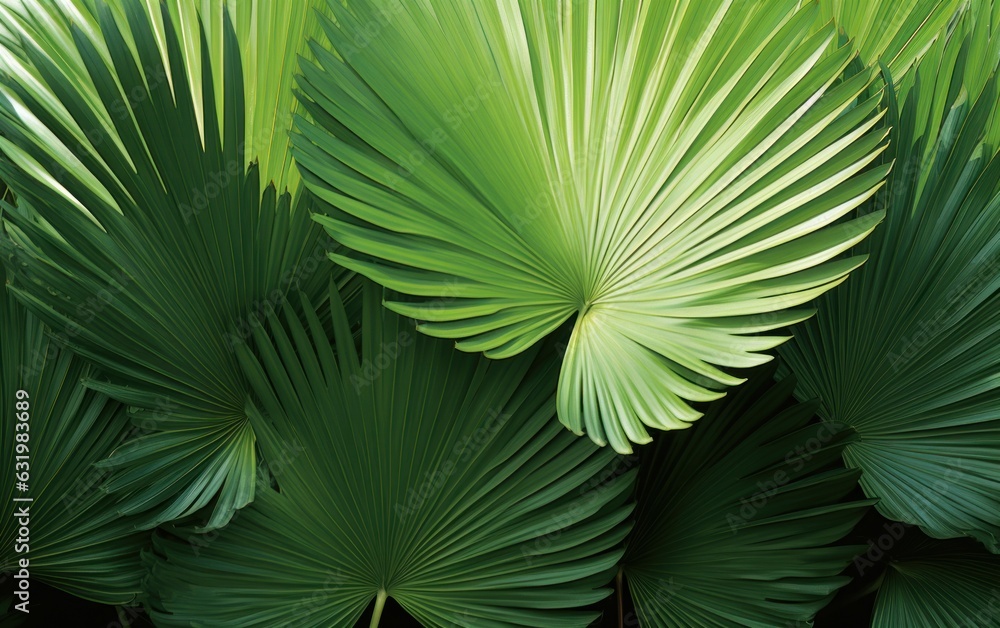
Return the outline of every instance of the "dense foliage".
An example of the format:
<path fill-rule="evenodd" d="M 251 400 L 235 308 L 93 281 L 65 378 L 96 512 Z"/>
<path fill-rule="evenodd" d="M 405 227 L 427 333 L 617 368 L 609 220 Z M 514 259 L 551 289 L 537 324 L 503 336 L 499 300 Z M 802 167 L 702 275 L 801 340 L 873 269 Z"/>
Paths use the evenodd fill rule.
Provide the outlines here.
<path fill-rule="evenodd" d="M 807 626 L 852 621 L 883 627 L 1000 625 L 1000 2 L 969 1 L 497 0 L 0 0 L 0 239 L 5 287 L 0 302 L 1 491 L 13 506 L 0 523 L 0 566 L 15 595 L 0 594 L 3 626 L 21 620 L 35 582 L 117 609 L 120 619 L 166 626 L 536 626 Z"/>

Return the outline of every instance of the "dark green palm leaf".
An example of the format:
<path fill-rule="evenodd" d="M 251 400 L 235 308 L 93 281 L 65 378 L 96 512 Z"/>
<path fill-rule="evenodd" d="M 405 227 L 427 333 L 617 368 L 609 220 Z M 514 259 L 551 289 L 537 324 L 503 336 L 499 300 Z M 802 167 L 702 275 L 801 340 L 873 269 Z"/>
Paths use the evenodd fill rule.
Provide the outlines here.
<path fill-rule="evenodd" d="M 796 2 L 658 1 L 457 3 L 447 0 L 419 4 L 355 0 L 329 3 L 337 21 L 323 21 L 335 53 L 315 47 L 318 64 L 304 63 L 301 88 L 315 124 L 303 124 L 295 145 L 305 184 L 335 207 L 321 222 L 333 237 L 353 251 L 335 260 L 419 301 L 392 300 L 388 307 L 423 321 L 419 329 L 433 336 L 459 339 L 458 348 L 500 358 L 519 354 L 575 316 L 575 324 L 561 372 L 558 416 L 570 429 L 623 452 L 651 439 L 645 428 L 680 429 L 701 416 L 689 402 L 712 400 L 740 381 L 723 369 L 761 364 L 784 336 L 758 334 L 804 319 L 811 312 L 795 309 L 843 280 L 864 258 L 827 262 L 871 232 L 880 217 L 873 214 L 827 229 L 878 188 L 887 168 L 865 169 L 881 150 L 883 132 L 871 134 L 878 98 L 855 102 L 871 77 L 867 70 L 833 85 L 855 54 L 846 46 L 820 60 L 834 36 L 833 24 L 810 36 L 818 11 L 815 3 L 796 11 Z"/>
<path fill-rule="evenodd" d="M 861 438 L 845 450 L 845 462 L 864 471 L 860 481 L 867 495 L 879 498 L 878 510 L 888 518 L 919 525 L 932 537 L 974 536 L 996 551 L 1000 548 L 1000 354 L 995 348 L 1000 339 L 1000 160 L 985 136 L 999 110 L 993 77 L 978 96 L 963 78 L 982 59 L 970 57 L 970 42 L 959 27 L 950 38 L 935 45 L 900 91 L 906 99 L 891 107 L 892 123 L 897 130 L 892 152 L 897 162 L 887 192 L 877 202 L 888 207 L 887 223 L 859 251 L 871 253 L 871 261 L 850 283 L 820 300 L 820 315 L 795 330 L 795 340 L 781 349 L 799 383 L 798 397 L 822 399 L 822 417 L 854 426 Z"/>
<path fill-rule="evenodd" d="M 7 75 L 0 119 L 4 155 L 0 169 L 20 198 L 31 205 L 47 222 L 32 221 L 7 212 L 20 270 L 12 290 L 77 352 L 101 367 L 101 374 L 88 385 L 134 407 L 135 421 L 147 434 L 119 448 L 106 465 L 116 471 L 107 484 L 110 490 L 130 493 L 126 513 L 150 512 L 149 525 L 186 515 L 216 500 L 209 527 L 220 525 L 253 497 L 256 472 L 255 436 L 243 409 L 248 388 L 232 348 L 249 333 L 248 321 L 256 314 L 277 307 L 291 288 L 322 293 L 330 275 L 324 249 L 308 216 L 306 195 L 293 205 L 289 197 L 261 184 L 256 166 L 245 169 L 243 83 L 238 44 L 231 26 L 227 26 L 221 61 L 226 104 L 222 127 L 216 124 L 213 73 L 203 72 L 204 141 L 199 130 L 195 102 L 189 89 L 179 41 L 164 7 L 165 66 L 145 8 L 136 0 L 122 3 L 129 34 L 127 40 L 108 6 L 100 7 L 101 46 L 74 25 L 68 27 L 100 101 L 116 127 L 108 132 L 71 75 L 64 73 L 47 52 L 26 42 L 25 59 L 43 80 L 44 90 Z M 55 149 L 77 161 L 79 168 L 47 172 L 58 163 L 45 157 Z M 51 112 L 64 107 L 76 127 Z M 73 129 L 91 129 L 82 142 Z M 110 61 L 105 61 L 98 49 L 107 48 Z"/>
<path fill-rule="evenodd" d="M 552 420 L 558 359 L 533 350 L 509 361 L 494 361 L 453 351 L 449 343 L 418 335 L 408 321 L 380 307 L 381 289 L 371 286 L 366 290 L 361 351 L 357 353 L 343 312 L 336 314 L 336 351 L 307 303 L 301 320 L 287 307 L 283 317 L 269 316 L 270 333 L 255 329 L 259 360 L 245 347 L 239 356 L 260 397 L 250 408 L 267 459 L 286 458 L 278 479 L 280 494 L 267 489 L 209 544 L 192 549 L 182 538 L 159 535 L 151 561 L 154 617 L 160 625 L 351 626 L 373 599 L 377 600 L 376 616 L 389 596 L 426 626 L 585 626 L 596 614 L 577 609 L 606 597 L 632 506 L 625 503 L 635 479 L 613 452 L 573 436 Z"/>
<path fill-rule="evenodd" d="M 997 628 L 1000 624 L 1000 557 L 985 552 L 973 542 L 967 540 L 933 541 L 924 540 L 907 547 L 888 566 L 879 589 L 872 628 Z"/>
<path fill-rule="evenodd" d="M 37 580 L 90 600 L 110 604 L 127 604 L 138 599 L 144 570 L 138 557 L 149 536 L 136 531 L 136 521 L 118 515 L 116 498 L 99 490 L 105 474 L 94 466 L 123 438 L 129 419 L 120 404 L 82 386 L 80 380 L 90 375 L 90 367 L 51 341 L 44 332 L 41 323 L 3 290 L 0 294 L 0 395 L 3 401 L 0 449 L 4 463 L 0 478 L 5 512 L 0 524 L 0 569 L 10 578 L 20 570 L 20 559 L 28 558 L 29 594 Z M 19 551 L 20 521 L 14 514 L 21 507 L 29 507 L 28 533 L 24 552 Z M 27 491 L 17 490 L 15 473 L 28 472 Z M 27 434 L 27 453 L 16 450 L 15 434 Z M 18 407 L 20 389 L 29 396 Z M 27 421 L 17 420 L 21 411 L 27 412 Z M 28 467 L 15 469 L 15 462 L 26 462 Z M 30 498 L 32 502 L 14 502 L 13 498 Z M 14 427 L 25 422 L 28 429 Z M 27 461 L 14 457 L 28 455 Z"/>
<path fill-rule="evenodd" d="M 852 529 L 872 502 L 842 501 L 857 486 L 858 471 L 844 469 L 839 459 L 843 446 L 853 438 L 852 431 L 813 421 L 815 404 L 790 404 L 794 382 L 771 383 L 772 367 L 757 370 L 750 382 L 727 399 L 713 403 L 701 425 L 690 431 L 673 433 L 641 451 L 635 527 L 627 542 L 623 568 L 642 626 L 772 626 L 805 625 L 850 578 L 839 575 L 859 549 L 855 547 L 834 544 Z"/>

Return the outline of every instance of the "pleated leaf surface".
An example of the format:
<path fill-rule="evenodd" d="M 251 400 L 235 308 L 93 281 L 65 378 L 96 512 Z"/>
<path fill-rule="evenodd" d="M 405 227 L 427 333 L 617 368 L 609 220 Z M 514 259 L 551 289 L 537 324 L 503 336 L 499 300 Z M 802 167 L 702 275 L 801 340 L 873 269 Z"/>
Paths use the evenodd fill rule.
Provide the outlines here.
<path fill-rule="evenodd" d="M 750 381 L 728 398 L 712 403 L 703 422 L 693 430 L 666 435 L 640 452 L 635 530 L 629 536 L 622 568 L 642 626 L 699 626 L 704 627 L 809 625 L 815 615 L 850 578 L 840 574 L 860 548 L 837 543 L 851 530 L 872 502 L 844 499 L 857 486 L 858 471 L 845 469 L 839 458 L 844 445 L 854 437 L 850 429 L 815 421 L 815 404 L 799 404 L 792 401 L 793 380 L 772 383 L 773 366 L 758 367 Z"/>
<path fill-rule="evenodd" d="M 158 536 L 150 556 L 153 616 L 158 625 L 352 626 L 372 600 L 391 597 L 424 626 L 587 626 L 598 614 L 579 608 L 606 598 L 629 523 L 634 472 L 612 451 L 574 436 L 553 420 L 558 359 L 533 349 L 507 361 L 496 361 L 457 352 L 448 343 L 416 333 L 409 321 L 381 307 L 381 288 L 370 284 L 365 294 L 360 352 L 356 348 L 345 315 L 337 315 L 335 346 L 330 343 L 309 304 L 298 318 L 290 307 L 253 333 L 259 357 L 244 347 L 239 357 L 258 394 L 250 409 L 266 458 L 285 462 L 276 476 L 281 493 L 266 489 L 209 543 L 191 545 L 182 538 Z"/>
<path fill-rule="evenodd" d="M 107 4 L 99 8 L 99 32 L 86 32 L 74 22 L 69 26 L 75 48 L 91 79 L 83 84 L 54 61 L 51 53 L 25 40 L 24 59 L 45 83 L 43 88 L 18 76 L 3 76 L 0 171 L 21 200 L 41 217 L 39 221 L 22 212 L 5 212 L 18 272 L 11 289 L 69 347 L 101 368 L 87 384 L 132 407 L 135 421 L 144 434 L 116 450 L 106 465 L 115 471 L 106 488 L 129 496 L 126 513 L 148 512 L 148 526 L 183 516 L 213 504 L 207 527 L 222 525 L 236 509 L 252 501 L 256 474 L 255 435 L 244 411 L 247 383 L 238 366 L 233 347 L 249 334 L 249 320 L 280 305 L 291 289 L 323 293 L 331 271 L 321 233 L 309 218 L 307 195 L 295 200 L 262 183 L 257 165 L 245 166 L 244 86 L 238 44 L 231 23 L 226 29 L 222 74 L 226 103 L 222 127 L 217 122 L 213 73 L 202 72 L 205 133 L 200 133 L 180 42 L 165 6 L 160 17 L 166 50 L 163 55 L 148 14 L 139 0 L 123 1 L 120 19 Z M 112 134 L 91 105 L 96 97 L 115 125 Z M 80 92 L 88 83 L 97 91 L 91 98 Z M 59 168 L 67 159 L 77 162 L 76 169 Z M 63 155 L 62 162 L 47 158 L 53 150 Z M 74 129 L 90 129 L 81 140 Z M 127 23 L 127 39 L 118 23 Z"/>
<path fill-rule="evenodd" d="M 362 0 L 328 5 L 335 18 L 322 20 L 327 37 L 313 48 L 317 63 L 303 63 L 300 87 L 312 123 L 303 121 L 293 142 L 306 186 L 330 204 L 329 215 L 317 218 L 336 241 L 351 249 L 334 260 L 403 294 L 386 305 L 421 322 L 421 332 L 455 340 L 460 349 L 499 359 L 518 355 L 571 319 L 575 319 L 560 377 L 558 416 L 572 430 L 623 453 L 651 439 L 646 428 L 683 429 L 701 415 L 690 404 L 713 399 L 741 381 L 725 369 L 759 365 L 785 336 L 760 334 L 805 319 L 810 310 L 794 309 L 841 282 L 864 258 L 833 259 L 866 236 L 881 219 L 877 213 L 829 227 L 876 191 L 888 167 L 868 168 L 883 148 L 884 130 L 876 133 L 878 96 L 856 101 L 872 77 L 867 70 L 839 80 L 855 54 L 849 45 L 823 56 L 835 36 L 833 24 L 815 33 L 816 3 L 796 11 L 796 2 L 664 1 L 454 3 L 446 0 L 417 3 Z"/>
<path fill-rule="evenodd" d="M 0 521 L 0 568 L 15 590 L 20 590 L 13 575 L 21 570 L 20 560 L 28 559 L 29 591 L 33 595 L 39 581 L 97 603 L 125 605 L 137 601 L 142 591 L 141 582 L 145 572 L 140 561 L 140 550 L 148 543 L 148 534 L 136 530 L 136 520 L 118 515 L 117 497 L 104 493 L 100 487 L 107 473 L 95 467 L 125 435 L 130 426 L 122 405 L 80 384 L 92 372 L 88 364 L 57 346 L 46 334 L 41 322 L 3 290 L 0 294 L 0 383 L 3 402 L 0 448 L 4 460 L 1 493 L 7 511 Z M 24 481 L 26 490 L 21 490 L 17 483 Z M 18 511 L 27 507 L 27 516 Z"/>
<path fill-rule="evenodd" d="M 799 382 L 798 398 L 819 398 L 824 419 L 854 426 L 860 437 L 844 451 L 847 465 L 864 470 L 860 482 L 868 496 L 879 498 L 878 510 L 888 518 L 919 526 L 934 538 L 973 536 L 995 552 L 1000 548 L 1000 326 L 1000 159 L 987 137 L 998 108 L 994 74 L 977 97 L 966 78 L 984 59 L 970 56 L 975 38 L 956 28 L 952 37 L 937 43 L 918 66 L 911 85 L 900 91 L 905 100 L 892 102 L 890 114 L 896 136 L 888 155 L 896 161 L 886 192 L 859 212 L 887 209 L 886 223 L 854 253 L 870 253 L 871 261 L 844 286 L 819 300 L 817 317 L 793 329 L 795 339 L 779 350 Z"/>

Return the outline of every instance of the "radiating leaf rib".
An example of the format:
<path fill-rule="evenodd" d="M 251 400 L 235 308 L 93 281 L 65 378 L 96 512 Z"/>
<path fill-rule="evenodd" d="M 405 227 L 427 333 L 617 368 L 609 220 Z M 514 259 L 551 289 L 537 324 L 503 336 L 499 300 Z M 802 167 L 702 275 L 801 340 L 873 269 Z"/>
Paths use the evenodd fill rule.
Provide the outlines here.
<path fill-rule="evenodd" d="M 853 425 L 860 439 L 846 448 L 844 458 L 848 465 L 863 470 L 861 484 L 868 496 L 879 498 L 878 511 L 890 518 L 919 526 L 935 538 L 973 536 L 995 552 L 1000 548 L 1000 432 L 1000 357 L 993 348 L 1000 337 L 1000 162 L 991 134 L 998 110 L 994 73 L 984 85 L 975 84 L 984 61 L 998 68 L 1000 57 L 971 59 L 970 50 L 988 37 L 989 21 L 977 22 L 967 13 L 950 32 L 941 35 L 911 74 L 898 83 L 900 99 L 889 100 L 890 123 L 896 131 L 888 156 L 896 160 L 885 191 L 857 211 L 886 210 L 887 218 L 880 230 L 853 252 L 870 254 L 870 260 L 845 286 L 821 298 L 818 317 L 794 328 L 795 339 L 779 349 L 799 381 L 798 398 L 820 398 L 823 418 Z M 979 3 L 987 16 L 991 8 Z"/>
<path fill-rule="evenodd" d="M 897 81 L 903 77 L 944 32 L 955 15 L 966 8 L 966 4 L 960 0 L 907 0 L 897 1 L 875 0 L 820 0 L 817 28 L 825 26 L 832 18 L 843 36 L 855 40 L 864 64 L 884 63 L 891 71 L 893 78 Z"/>
<path fill-rule="evenodd" d="M 191 90 L 199 134 L 204 135 L 203 72 L 211 75 L 219 127 L 223 124 L 226 110 L 224 84 L 225 20 L 231 17 L 241 52 L 247 97 L 244 154 L 249 162 L 257 160 L 264 183 L 273 183 L 280 192 L 287 190 L 296 196 L 300 185 L 298 171 L 292 165 L 289 133 L 299 105 L 292 88 L 299 55 L 311 60 L 308 41 L 322 34 L 313 12 L 326 10 L 325 0 L 290 2 L 258 0 L 216 2 L 212 0 L 141 0 L 142 9 L 148 16 L 165 62 L 167 43 L 161 5 L 166 7 L 183 51 L 185 74 L 177 78 Z M 94 91 L 89 73 L 74 44 L 70 23 L 82 29 L 94 41 L 103 60 L 111 61 L 101 39 L 98 14 L 104 7 L 111 10 L 132 52 L 138 49 L 127 27 L 126 8 L 130 0 L 55 0 L 40 4 L 17 0 L 1 0 L 0 5 L 0 45 L 11 51 L 21 51 L 24 37 L 49 53 L 63 72 L 72 77 L 87 105 L 93 108 L 104 126 L 110 129 L 115 111 L 108 109 Z M 26 83 L 38 78 L 32 67 L 25 67 L 15 58 L 1 58 L 0 65 Z M 89 127 L 74 128 L 81 140 L 87 136 Z M 71 168 L 74 160 L 67 155 L 62 167 Z M 208 48 L 203 54 L 201 38 L 204 32 Z M 166 79 L 175 84 L 169 67 Z M 106 140 L 116 142 L 113 132 Z"/>
<path fill-rule="evenodd" d="M 274 184 L 279 193 L 287 190 L 295 197 L 300 187 L 298 170 L 293 167 L 290 149 L 290 131 L 299 106 L 293 88 L 299 57 L 313 59 L 307 43 L 321 34 L 317 11 L 326 13 L 326 0 L 283 1 L 279 0 L 200 0 L 170 0 L 165 4 L 181 37 L 189 81 L 199 113 L 199 124 L 203 124 L 201 91 L 204 54 L 199 41 L 202 24 L 207 38 L 211 72 L 214 76 L 216 111 L 221 122 L 226 108 L 221 79 L 225 71 L 222 61 L 225 44 L 227 16 L 231 17 L 241 53 L 246 95 L 245 152 L 248 157 L 257 161 L 263 182 Z M 146 0 L 148 13 L 155 19 L 160 18 L 157 0 Z"/>
<path fill-rule="evenodd" d="M 1000 557 L 986 553 L 971 541 L 933 541 L 921 539 L 897 554 L 886 568 L 886 573 L 879 589 L 872 624 L 873 628 L 890 628 L 898 626 L 925 626 L 929 628 L 949 628 L 955 626 L 1000 626 Z"/>
<path fill-rule="evenodd" d="M 330 206 L 317 220 L 349 251 L 336 257 L 337 262 L 405 295 L 386 306 L 419 320 L 425 334 L 456 339 L 458 348 L 504 359 L 523 352 L 574 316 L 573 341 L 563 366 L 558 415 L 565 425 L 623 453 L 649 438 L 644 426 L 679 428 L 698 417 L 688 403 L 715 394 L 704 382 L 738 383 L 718 367 L 757 365 L 780 338 L 755 346 L 741 337 L 750 317 L 800 305 L 841 282 L 851 270 L 832 260 L 865 237 L 881 216 L 834 225 L 876 191 L 887 169 L 871 165 L 884 148 L 885 130 L 878 126 L 878 98 L 864 97 L 872 76 L 867 70 L 839 79 L 855 55 L 847 45 L 823 56 L 834 36 L 833 25 L 812 33 L 819 10 L 814 4 L 795 11 L 795 3 L 668 2 L 536 3 L 505 0 L 485 4 L 330 2 L 331 19 L 320 19 L 332 53 L 314 45 L 315 63 L 304 62 L 299 87 L 311 121 L 302 120 L 293 142 L 305 184 Z M 710 322 L 713 338 L 684 335 L 685 326 Z M 652 396 L 642 406 L 625 375 L 642 378 L 642 390 Z M 363 48 L 352 43 L 371 24 L 379 26 Z"/>
<path fill-rule="evenodd" d="M 159 625 L 185 625 L 191 621 L 238 625 L 351 626 L 376 595 L 386 593 L 424 625 L 587 626 L 595 613 L 579 609 L 605 597 L 626 531 L 634 463 L 571 435 L 553 421 L 557 357 L 533 349 L 503 363 L 454 351 L 448 343 L 417 335 L 407 321 L 380 306 L 381 289 L 371 283 L 365 290 L 360 353 L 356 353 L 344 310 L 335 308 L 335 346 L 327 338 L 310 303 L 303 303 L 301 317 L 288 305 L 254 332 L 255 351 L 241 345 L 239 359 L 257 394 L 248 411 L 267 460 L 285 460 L 277 479 L 280 493 L 265 488 L 211 543 L 194 551 L 182 538 L 191 531 L 173 527 L 174 536 L 161 535 L 147 558 L 152 571 L 153 615 Z"/>
<path fill-rule="evenodd" d="M 35 579 L 85 599 L 107 604 L 124 605 L 139 602 L 145 573 L 138 554 L 148 541 L 147 535 L 136 530 L 137 519 L 119 515 L 119 499 L 102 491 L 107 474 L 94 467 L 129 431 L 128 417 L 123 406 L 81 385 L 81 379 L 91 376 L 92 368 L 49 339 L 40 321 L 7 294 L 6 285 L 0 297 L 0 383 L 4 402 L 0 449 L 5 459 L 2 494 L 9 510 L 0 523 L 0 562 L 3 571 L 14 575 L 27 562 L 33 588 Z M 17 490 L 16 484 L 22 471 L 28 473 L 27 491 Z M 17 406 L 21 389 L 27 394 L 23 407 Z M 21 442 L 27 446 L 27 452 L 14 449 Z M 27 508 L 27 517 L 20 516 L 19 508 Z M 22 422 L 17 416 L 23 411 L 28 418 Z M 27 440 L 16 438 L 16 434 L 27 434 Z M 28 498 L 32 501 L 12 501 L 16 498 Z"/>
<path fill-rule="evenodd" d="M 699 427 L 662 438 L 641 451 L 635 528 L 628 539 L 622 569 L 643 626 L 771 626 L 810 621 L 849 578 L 839 575 L 859 548 L 836 544 L 858 521 L 870 502 L 842 501 L 856 486 L 858 472 L 844 469 L 837 460 L 852 431 L 812 420 L 815 404 L 790 404 L 794 381 L 772 383 L 773 366 L 754 370 L 751 381 L 726 398 L 708 406 L 707 415 Z"/>
<path fill-rule="evenodd" d="M 317 226 L 309 220 L 310 196 L 278 194 L 273 186 L 262 186 L 257 164 L 245 169 L 244 87 L 239 45 L 231 24 L 225 28 L 217 75 L 204 54 L 200 99 L 190 93 L 181 44 L 165 5 L 159 19 L 162 37 L 156 38 L 148 13 L 139 0 L 118 3 L 119 17 L 107 6 L 100 6 L 98 40 L 74 24 L 67 27 L 95 94 L 89 97 L 49 50 L 24 42 L 23 59 L 39 79 L 39 88 L 5 76 L 0 107 L 2 174 L 45 222 L 14 212 L 4 213 L 19 268 L 10 289 L 73 350 L 101 368 L 87 385 L 133 407 L 134 421 L 143 426 L 143 436 L 122 445 L 102 466 L 114 470 L 107 488 L 128 495 L 119 508 L 129 514 L 145 513 L 149 527 L 212 505 L 207 527 L 217 527 L 253 498 L 256 473 L 255 435 L 243 409 L 248 388 L 233 351 L 235 341 L 247 335 L 256 315 L 278 306 L 291 289 L 322 295 L 331 273 Z M 45 183 L 13 151 L 29 155 L 69 193 L 63 195 Z M 66 171 L 45 156 L 54 148 L 74 156 L 82 167 Z M 111 130 L 89 104 L 95 97 L 110 114 Z M 225 107 L 215 101 L 215 78 L 222 80 Z M 72 124 L 44 103 L 56 103 L 67 111 Z M 206 110 L 204 138 L 198 128 L 198 108 Z M 81 144 L 74 128 L 92 129 Z"/>

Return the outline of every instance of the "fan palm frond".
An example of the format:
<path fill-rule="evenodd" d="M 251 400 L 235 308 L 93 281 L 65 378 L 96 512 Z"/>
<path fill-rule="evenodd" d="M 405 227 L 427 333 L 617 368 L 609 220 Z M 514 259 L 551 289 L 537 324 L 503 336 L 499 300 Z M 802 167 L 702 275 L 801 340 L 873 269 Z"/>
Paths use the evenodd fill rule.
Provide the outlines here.
<path fill-rule="evenodd" d="M 897 161 L 885 194 L 861 211 L 887 206 L 889 215 L 883 228 L 854 252 L 871 254 L 871 260 L 847 285 L 821 298 L 818 317 L 794 329 L 795 339 L 780 350 L 799 382 L 799 398 L 820 398 L 823 418 L 855 427 L 860 439 L 845 449 L 846 463 L 864 471 L 860 482 L 867 495 L 879 498 L 878 510 L 888 518 L 918 525 L 933 538 L 974 536 L 994 551 L 1000 550 L 1000 354 L 993 349 L 1000 340 L 1000 159 L 987 137 L 998 108 L 994 69 L 982 90 L 970 90 L 965 72 L 982 73 L 971 54 L 979 45 L 960 28 L 931 48 L 902 92 L 905 100 L 891 103 L 891 123 L 898 131 L 889 155 Z"/>
<path fill-rule="evenodd" d="M 889 68 L 894 79 L 898 81 L 944 32 L 957 13 L 966 7 L 967 0 L 819 0 L 820 11 L 817 28 L 826 24 L 833 19 L 841 33 L 855 41 L 862 61 L 869 65 L 881 62 Z"/>
<path fill-rule="evenodd" d="M 613 452 L 576 438 L 552 421 L 558 358 L 532 350 L 505 362 L 455 352 L 448 343 L 418 335 L 408 321 L 380 307 L 381 289 L 371 285 L 365 291 L 361 349 L 357 351 L 344 311 L 335 309 L 336 347 L 332 346 L 308 302 L 300 319 L 289 306 L 253 334 L 260 358 L 241 346 L 240 359 L 260 398 L 249 407 L 267 459 L 285 457 L 278 493 L 267 489 L 209 544 L 193 547 L 183 541 L 184 531 L 156 538 L 156 552 L 150 556 L 154 619 L 161 625 L 187 625 L 193 621 L 214 625 L 269 626 L 349 626 L 376 599 L 374 626 L 388 596 L 425 625 L 586 626 L 596 614 L 576 609 L 606 597 L 631 509 L 628 499 L 636 473 Z"/>
<path fill-rule="evenodd" d="M 202 56 L 199 23 L 203 23 L 214 79 L 216 107 L 220 125 L 224 124 L 226 94 L 223 89 L 225 69 L 223 59 L 226 18 L 231 15 L 241 54 L 246 95 L 245 154 L 258 162 L 262 182 L 274 184 L 279 192 L 287 189 L 295 197 L 301 177 L 292 163 L 290 147 L 292 122 L 300 107 L 293 88 L 300 57 L 307 60 L 313 59 L 307 42 L 322 35 L 316 12 L 328 13 L 326 0 L 199 0 L 171 0 L 166 4 L 182 39 L 191 89 L 199 106 L 202 81 Z M 150 16 L 159 17 L 159 12 L 150 8 Z M 158 0 L 146 0 L 149 5 L 159 5 Z"/>
<path fill-rule="evenodd" d="M 973 100 L 989 96 L 983 92 L 991 84 L 1000 65 L 1000 3 L 995 0 L 972 0 L 968 11 L 964 13 L 956 28 L 956 38 L 966 38 L 968 50 L 961 72 L 965 86 Z M 985 152 L 992 154 L 1000 150 L 1000 107 L 993 107 L 986 123 L 983 137 Z"/>
<path fill-rule="evenodd" d="M 117 498 L 99 490 L 105 474 L 94 466 L 123 438 L 129 426 L 125 409 L 105 396 L 82 386 L 80 381 L 90 375 L 90 367 L 54 343 L 45 333 L 41 323 L 3 290 L 0 294 L 0 383 L 3 402 L 0 450 L 4 459 L 1 494 L 8 510 L 0 521 L 0 570 L 12 575 L 24 568 L 30 581 L 37 580 L 81 597 L 106 604 L 128 604 L 139 599 L 144 571 L 139 555 L 149 536 L 136 531 L 136 521 L 117 514 Z"/>
<path fill-rule="evenodd" d="M 290 129 L 299 106 L 293 90 L 293 78 L 300 56 L 311 60 L 308 41 L 322 34 L 313 12 L 326 10 L 326 0 L 283 2 L 279 0 L 214 1 L 210 0 L 141 0 L 163 55 L 168 51 L 161 6 L 166 7 L 182 48 L 185 71 L 200 132 L 204 133 L 203 65 L 211 70 L 218 126 L 225 127 L 226 105 L 224 48 L 226 21 L 231 16 L 240 48 L 247 101 L 245 105 L 245 129 L 242 150 L 248 162 L 257 161 L 263 183 L 274 183 L 279 193 L 287 188 L 295 197 L 300 178 L 292 163 L 290 149 Z M 63 74 L 72 77 L 86 103 L 109 133 L 111 141 L 116 141 L 113 115 L 119 112 L 106 110 L 84 61 L 76 47 L 71 25 L 92 35 L 92 42 L 104 61 L 110 63 L 110 54 L 99 35 L 101 29 L 98 16 L 103 6 L 111 11 L 131 49 L 137 49 L 124 13 L 129 0 L 53 0 L 43 3 L 20 0 L 0 0 L 0 45 L 17 54 L 0 58 L 0 66 L 29 84 L 33 80 L 44 90 L 44 81 L 36 69 L 22 61 L 26 41 L 46 52 Z M 75 128 L 72 118 L 62 118 L 62 124 Z M 72 169 L 76 164 L 71 159 L 59 165 Z M 165 68 L 167 80 L 171 81 L 168 61 Z M 202 51 L 202 35 L 207 43 L 207 51 Z M 75 129 L 85 136 L 86 129 Z"/>
<path fill-rule="evenodd" d="M 236 509 L 252 501 L 256 472 L 255 436 L 244 411 L 247 386 L 233 351 L 256 315 L 279 306 L 290 289 L 322 294 L 331 274 L 319 230 L 308 217 L 308 195 L 295 200 L 261 184 L 258 166 L 245 167 L 244 89 L 239 47 L 232 25 L 227 22 L 221 61 L 226 115 L 217 117 L 213 74 L 205 56 L 201 98 L 205 129 L 201 134 L 180 41 L 166 7 L 160 17 L 166 49 L 161 51 L 151 18 L 138 0 L 123 2 L 119 18 L 108 5 L 100 5 L 96 35 L 74 22 L 66 28 L 91 80 L 81 83 L 54 60 L 53 53 L 23 39 L 24 66 L 31 66 L 42 84 L 4 76 L 0 110 L 1 172 L 22 201 L 32 207 L 43 220 L 8 211 L 5 216 L 18 266 L 11 290 L 71 348 L 102 369 L 87 385 L 135 408 L 135 421 L 147 434 L 120 447 L 106 464 L 115 470 L 107 489 L 130 494 L 125 513 L 147 512 L 150 526 L 214 505 L 207 527 L 222 525 Z M 91 105 L 96 98 L 113 123 L 112 132 Z M 58 168 L 73 160 L 78 168 Z"/>
<path fill-rule="evenodd" d="M 645 428 L 682 429 L 700 416 L 689 402 L 713 400 L 741 381 L 723 369 L 761 364 L 783 335 L 748 335 L 773 330 L 810 316 L 799 307 L 843 280 L 864 258 L 832 259 L 864 238 L 880 220 L 878 213 L 827 228 L 876 191 L 888 167 L 867 169 L 882 149 L 884 131 L 875 133 L 877 96 L 855 102 L 872 78 L 867 70 L 837 81 L 855 54 L 846 46 L 820 61 L 834 34 L 833 24 L 811 36 L 816 4 L 795 11 L 795 2 L 579 2 L 412 3 L 362 0 L 329 4 L 336 20 L 322 20 L 333 53 L 314 45 L 317 64 L 305 63 L 300 86 L 314 123 L 302 123 L 295 153 L 307 186 L 333 206 L 319 222 L 351 252 L 334 260 L 416 300 L 393 299 L 388 307 L 422 321 L 419 329 L 433 336 L 459 339 L 458 348 L 500 358 L 517 355 L 575 316 L 561 375 L 558 416 L 571 430 L 622 452 L 651 439 Z"/>
<path fill-rule="evenodd" d="M 805 625 L 850 578 L 839 575 L 859 549 L 835 544 L 851 530 L 872 502 L 843 501 L 857 485 L 858 471 L 845 469 L 839 459 L 845 444 L 854 437 L 850 429 L 814 421 L 815 404 L 790 404 L 794 382 L 771 383 L 772 366 L 757 370 L 749 382 L 726 399 L 715 402 L 698 428 L 659 439 L 650 448 L 641 450 L 635 527 L 628 539 L 623 568 L 642 626 L 758 626 Z"/>
<path fill-rule="evenodd" d="M 895 628 L 901 626 L 919 626 L 923 628 L 964 628 L 1000 626 L 1000 557 L 984 552 L 972 542 L 964 540 L 926 541 L 914 544 L 898 555 L 888 566 L 879 589 L 872 628 Z"/>

